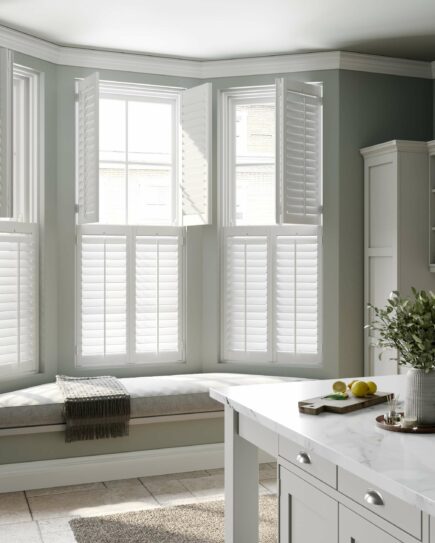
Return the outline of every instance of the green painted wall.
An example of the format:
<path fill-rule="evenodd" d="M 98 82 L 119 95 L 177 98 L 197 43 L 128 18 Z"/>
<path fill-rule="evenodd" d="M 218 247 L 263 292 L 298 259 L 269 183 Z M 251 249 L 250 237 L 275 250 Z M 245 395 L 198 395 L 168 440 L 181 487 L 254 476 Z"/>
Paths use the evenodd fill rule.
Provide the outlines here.
<path fill-rule="evenodd" d="M 339 344 L 340 376 L 356 376 L 362 372 L 363 364 L 363 326 L 364 312 L 363 297 L 364 293 L 363 256 L 363 161 L 358 149 L 394 139 L 402 139 L 428 141 L 432 136 L 432 81 L 343 70 L 340 74 L 340 99 L 339 144 L 340 165 L 339 174 L 340 183 L 339 194 L 340 221 L 339 230 L 340 241 L 339 264 L 340 273 L 339 280 Z M 354 364 L 357 359 L 359 371 L 353 372 Z"/>

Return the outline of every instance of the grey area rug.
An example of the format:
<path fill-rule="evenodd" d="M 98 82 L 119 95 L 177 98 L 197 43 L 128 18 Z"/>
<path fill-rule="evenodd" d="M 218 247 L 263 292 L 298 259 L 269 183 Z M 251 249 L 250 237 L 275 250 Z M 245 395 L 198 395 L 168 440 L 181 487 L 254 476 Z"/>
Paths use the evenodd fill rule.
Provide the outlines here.
<path fill-rule="evenodd" d="M 142 511 L 105 516 L 73 519 L 70 524 L 78 543 L 224 543 L 224 501 L 205 502 L 169 507 L 165 507 Z M 277 543 L 277 496 L 261 496 L 260 501 L 260 543 Z"/>

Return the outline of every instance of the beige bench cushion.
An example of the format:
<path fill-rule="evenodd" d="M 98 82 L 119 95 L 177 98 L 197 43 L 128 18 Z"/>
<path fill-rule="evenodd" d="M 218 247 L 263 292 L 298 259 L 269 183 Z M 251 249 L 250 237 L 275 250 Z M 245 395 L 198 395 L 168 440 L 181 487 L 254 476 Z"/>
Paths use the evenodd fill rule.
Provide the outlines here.
<path fill-rule="evenodd" d="M 219 411 L 223 409 L 221 404 L 210 398 L 209 393 L 210 387 L 263 384 L 295 380 L 290 378 L 255 375 L 222 373 L 203 373 L 178 375 L 128 378 L 120 379 L 130 394 L 133 418 Z M 64 422 L 62 414 L 63 398 L 55 382 L 41 385 L 8 393 L 0 394 L 0 428 L 9 428 L 58 424 Z"/>

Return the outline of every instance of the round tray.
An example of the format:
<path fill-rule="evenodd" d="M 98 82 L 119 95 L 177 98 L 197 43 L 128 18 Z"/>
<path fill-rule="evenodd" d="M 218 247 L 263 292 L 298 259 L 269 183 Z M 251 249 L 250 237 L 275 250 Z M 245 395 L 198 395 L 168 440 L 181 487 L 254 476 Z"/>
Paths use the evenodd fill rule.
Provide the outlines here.
<path fill-rule="evenodd" d="M 435 433 L 435 426 L 418 426 L 405 428 L 398 425 L 391 424 L 387 424 L 384 419 L 384 414 L 376 417 L 377 426 L 385 430 L 394 432 L 398 432 L 416 434 L 426 434 Z"/>

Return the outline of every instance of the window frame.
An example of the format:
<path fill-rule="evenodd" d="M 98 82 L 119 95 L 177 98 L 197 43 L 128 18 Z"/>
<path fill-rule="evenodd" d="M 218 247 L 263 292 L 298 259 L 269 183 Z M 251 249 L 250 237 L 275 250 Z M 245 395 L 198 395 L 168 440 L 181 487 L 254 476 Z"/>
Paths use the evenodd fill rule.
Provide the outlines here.
<path fill-rule="evenodd" d="M 27 109 L 27 121 L 21 117 L 17 120 L 14 99 L 13 128 L 18 120 L 23 125 L 21 130 L 27 149 L 26 156 L 20 165 L 21 177 L 28 175 L 27 187 L 23 187 L 22 178 L 18 189 L 20 197 L 25 199 L 25 210 L 21 217 L 16 215 L 15 203 L 16 199 L 15 194 L 17 188 L 15 178 L 16 161 L 15 152 L 13 152 L 13 220 L 18 222 L 35 223 L 39 222 L 39 206 L 41 171 L 41 147 L 43 139 L 41 137 L 41 114 L 40 114 L 42 74 L 31 68 L 13 63 L 13 81 L 14 87 L 19 81 L 22 85 L 28 85 L 28 90 L 24 90 L 29 96 L 23 95 L 23 89 L 20 89 L 20 97 L 21 105 Z M 12 130 L 14 141 L 16 130 Z M 15 150 L 15 141 L 13 147 Z"/>
<path fill-rule="evenodd" d="M 186 283 L 187 279 L 186 248 L 186 228 L 178 224 L 181 216 L 181 200 L 178 189 L 181 166 L 181 131 L 180 120 L 182 87 L 172 87 L 100 80 L 100 98 L 141 101 L 172 104 L 172 121 L 173 125 L 172 148 L 173 163 L 172 172 L 172 197 L 173 225 L 144 225 L 123 224 L 109 225 L 100 223 L 90 224 L 75 224 L 76 239 L 75 248 L 75 337 L 74 362 L 75 368 L 85 372 L 104 368 L 123 369 L 159 367 L 164 368 L 186 364 Z M 114 235 L 125 234 L 127 238 L 127 328 L 126 335 L 127 347 L 125 355 L 87 356 L 83 357 L 80 352 L 81 342 L 81 233 Z M 136 354 L 133 338 L 135 338 L 134 297 L 135 284 L 133 239 L 136 234 L 140 235 L 160 237 L 177 235 L 179 239 L 179 289 L 178 293 L 179 305 L 178 320 L 179 336 L 179 348 L 177 355 L 164 353 L 157 356 L 144 353 Z M 75 141 L 78 150 L 78 104 L 76 99 L 75 117 L 76 121 Z M 75 154 L 76 168 L 76 203 L 78 200 L 77 150 Z M 76 80 L 76 93 L 78 88 L 78 80 Z"/>
<path fill-rule="evenodd" d="M 171 207 L 171 213 L 172 219 L 170 224 L 160 226 L 180 226 L 181 208 L 181 203 L 178 188 L 180 180 L 180 154 L 179 150 L 181 143 L 180 119 L 181 103 L 181 92 L 183 89 L 175 87 L 161 87 L 150 85 L 146 85 L 126 83 L 117 83 L 104 80 L 100 80 L 100 94 L 99 99 L 111 99 L 123 101 L 132 101 L 165 104 L 170 104 L 172 107 L 172 125 L 173 129 L 171 145 L 172 147 L 172 158 L 171 162 L 172 166 L 171 185 L 172 192 Z M 126 177 L 126 224 L 132 226 L 136 226 L 128 223 L 128 163 L 128 114 L 126 120 Z M 145 223 L 140 226 L 152 226 L 154 225 Z"/>
<path fill-rule="evenodd" d="M 238 103 L 249 103 L 258 98 L 260 102 L 270 100 L 271 96 L 276 100 L 276 84 L 256 86 L 227 88 L 220 91 L 218 106 L 219 125 L 218 142 L 218 212 L 219 268 L 219 307 L 220 319 L 218 364 L 236 364 L 268 367 L 315 368 L 322 366 L 323 334 L 323 225 L 289 225 L 280 223 L 252 226 L 235 224 L 235 180 L 234 176 L 235 164 L 234 156 L 235 138 L 234 105 Z M 276 327 L 275 294 L 276 289 L 275 258 L 278 237 L 287 235 L 318 236 L 318 263 L 317 336 L 318 352 L 312 355 L 307 353 L 285 353 L 277 351 L 275 332 Z M 268 348 L 266 352 L 252 352 L 239 356 L 231 354 L 226 345 L 225 319 L 226 315 L 225 293 L 226 289 L 226 253 L 227 249 L 225 238 L 236 234 L 242 236 L 266 236 L 268 253 L 268 315 L 267 326 Z M 281 208 L 280 196 L 281 191 L 276 190 L 276 210 Z M 281 215 L 276 212 L 276 220 Z M 277 151 L 274 159 L 276 165 L 277 155 Z M 277 150 L 279 143 L 277 138 L 276 145 Z M 276 118 L 276 131 L 278 126 Z"/>
<path fill-rule="evenodd" d="M 12 218 L 0 218 L 0 233 L 5 234 L 24 234 L 32 236 L 34 247 L 33 290 L 33 358 L 32 362 L 24 364 L 18 362 L 0 368 L 0 375 L 2 379 L 15 379 L 37 374 L 41 372 L 40 352 L 41 340 L 40 336 L 41 304 L 41 280 L 43 273 L 40 256 L 43 246 L 40 230 L 40 224 L 44 211 L 43 199 L 44 195 L 43 177 L 44 165 L 44 74 L 32 68 L 12 62 L 12 81 L 13 87 L 18 83 L 21 87 L 19 101 L 21 107 L 25 107 L 27 120 L 21 115 L 17 118 L 15 89 L 13 88 L 12 113 L 12 142 L 10 158 L 12 169 L 11 187 L 12 201 Z M 14 176 L 16 167 L 16 144 L 14 140 L 16 130 L 15 125 L 18 120 L 21 124 L 21 138 L 25 137 L 26 156 L 21 159 L 21 179 L 17 182 Z M 17 213 L 17 208 L 15 204 L 15 192 L 19 192 L 19 198 L 25 201 L 24 213 Z M 27 182 L 22 181 L 27 178 Z"/>

